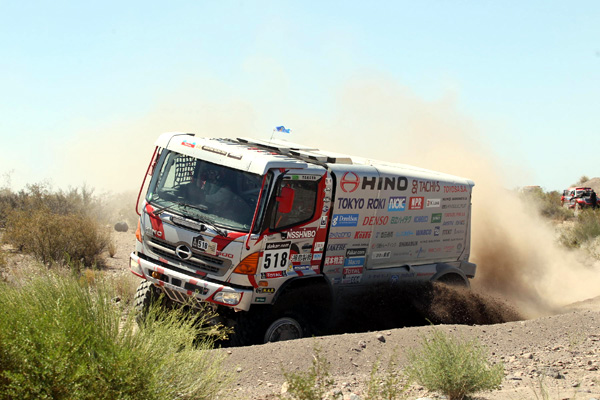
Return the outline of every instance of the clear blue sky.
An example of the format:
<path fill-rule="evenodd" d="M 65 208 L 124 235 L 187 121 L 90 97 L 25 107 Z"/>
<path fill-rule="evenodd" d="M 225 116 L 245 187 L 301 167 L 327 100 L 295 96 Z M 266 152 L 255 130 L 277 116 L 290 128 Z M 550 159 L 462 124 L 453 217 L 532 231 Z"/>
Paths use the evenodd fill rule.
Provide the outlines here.
<path fill-rule="evenodd" d="M 117 190 L 139 184 L 155 139 L 162 131 L 185 130 L 208 136 L 270 136 L 274 126 L 283 124 L 292 129 L 291 141 L 317 141 L 326 136 L 343 151 L 377 157 L 379 146 L 382 158 L 418 159 L 419 153 L 436 146 L 436 140 L 428 140 L 427 146 L 401 147 L 391 154 L 386 136 L 410 134 L 412 112 L 439 120 L 434 129 L 451 136 L 464 129 L 507 174 L 506 186 L 540 185 L 549 190 L 561 189 L 583 176 L 600 177 L 600 2 L 530 1 L 328 1 L 170 1 L 0 1 L 0 175 L 11 176 L 12 188 L 46 180 L 59 187 L 87 185 Z"/>

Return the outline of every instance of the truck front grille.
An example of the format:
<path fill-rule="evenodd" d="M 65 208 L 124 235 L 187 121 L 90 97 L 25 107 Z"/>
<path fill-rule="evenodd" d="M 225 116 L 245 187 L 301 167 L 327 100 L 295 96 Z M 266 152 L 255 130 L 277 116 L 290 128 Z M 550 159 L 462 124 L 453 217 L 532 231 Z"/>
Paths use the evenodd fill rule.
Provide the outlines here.
<path fill-rule="evenodd" d="M 187 260 L 183 260 L 178 257 L 175 252 L 176 246 L 171 243 L 154 238 L 152 238 L 147 243 L 153 252 L 160 257 L 177 264 L 185 268 L 191 269 L 190 273 L 194 273 L 199 270 L 214 275 L 220 276 L 224 275 L 231 265 L 231 261 L 222 259 L 218 257 L 214 257 L 194 251 L 192 251 L 193 254 L 191 258 Z"/>

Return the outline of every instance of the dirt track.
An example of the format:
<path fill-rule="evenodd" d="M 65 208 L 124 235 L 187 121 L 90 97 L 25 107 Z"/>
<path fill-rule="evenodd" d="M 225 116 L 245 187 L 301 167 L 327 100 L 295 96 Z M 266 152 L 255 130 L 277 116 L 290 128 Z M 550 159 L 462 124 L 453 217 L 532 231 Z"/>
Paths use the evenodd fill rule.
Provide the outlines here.
<path fill-rule="evenodd" d="M 463 294 L 437 289 L 431 309 L 440 323 L 437 328 L 465 338 L 477 337 L 489 350 L 491 361 L 505 363 L 505 376 L 501 390 L 479 394 L 479 399 L 600 399 L 600 297 L 575 304 L 559 311 L 556 315 L 529 320 L 514 321 L 520 317 L 517 312 L 502 302 L 477 293 Z M 216 350 L 225 354 L 225 367 L 234 375 L 235 381 L 230 391 L 222 395 L 222 399 L 280 399 L 285 372 L 307 371 L 312 362 L 314 349 L 317 345 L 330 363 L 330 371 L 335 382 L 330 392 L 342 393 L 345 399 L 363 399 L 365 394 L 365 386 L 374 363 L 380 361 L 385 367 L 390 357 L 395 356 L 400 368 L 404 365 L 407 350 L 415 348 L 433 327 L 423 326 L 361 333 L 344 334 L 248 347 Z M 132 231 L 125 233 L 115 233 L 118 252 L 110 262 L 113 273 L 122 274 L 127 268 L 127 258 L 135 240 Z M 427 392 L 424 388 L 412 386 L 404 398 L 413 399 L 426 397 L 435 398 L 435 394 Z M 459 313 L 449 313 L 450 308 L 455 312 L 457 303 L 461 305 Z M 450 325 L 463 315 L 460 325 Z"/>

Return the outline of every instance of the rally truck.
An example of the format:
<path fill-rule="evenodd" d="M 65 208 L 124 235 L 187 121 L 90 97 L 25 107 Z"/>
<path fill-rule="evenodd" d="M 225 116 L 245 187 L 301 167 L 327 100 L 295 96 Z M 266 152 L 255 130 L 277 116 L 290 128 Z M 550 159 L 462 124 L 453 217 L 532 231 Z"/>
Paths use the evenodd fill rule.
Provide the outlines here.
<path fill-rule="evenodd" d="M 142 186 L 136 207 L 140 216 L 136 236 L 136 246 L 130 257 L 130 272 L 143 279 L 136 294 L 136 306 L 141 313 L 158 296 L 173 303 L 190 304 L 199 309 L 214 308 L 221 323 L 234 329 L 231 345 L 242 345 L 298 338 L 323 332 L 338 298 L 360 288 L 374 288 L 378 285 L 395 285 L 402 291 L 400 283 L 437 282 L 468 286 L 477 266 L 469 262 L 472 180 L 406 165 L 359 158 L 277 140 L 203 138 L 187 133 L 165 133 L 159 137 Z"/>

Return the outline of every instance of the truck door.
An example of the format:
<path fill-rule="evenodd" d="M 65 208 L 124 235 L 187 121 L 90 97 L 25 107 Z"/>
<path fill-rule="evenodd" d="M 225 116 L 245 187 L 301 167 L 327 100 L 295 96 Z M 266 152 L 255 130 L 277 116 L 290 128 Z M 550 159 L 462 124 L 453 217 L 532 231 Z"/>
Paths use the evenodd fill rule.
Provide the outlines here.
<path fill-rule="evenodd" d="M 277 180 L 273 199 L 270 203 L 265 222 L 264 246 L 259 263 L 260 280 L 267 281 L 269 287 L 276 289 L 286 280 L 293 277 L 320 273 L 320 268 L 326 237 L 330 205 L 331 182 L 325 171 L 316 171 L 312 173 L 302 173 L 288 172 Z"/>

